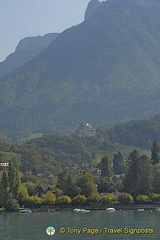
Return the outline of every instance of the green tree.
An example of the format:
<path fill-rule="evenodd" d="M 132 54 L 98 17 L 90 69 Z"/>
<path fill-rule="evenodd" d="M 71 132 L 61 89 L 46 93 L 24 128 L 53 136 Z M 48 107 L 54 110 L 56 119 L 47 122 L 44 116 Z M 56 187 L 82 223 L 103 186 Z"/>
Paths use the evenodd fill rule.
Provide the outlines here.
<path fill-rule="evenodd" d="M 17 198 L 20 205 L 25 204 L 26 201 L 29 196 L 27 187 L 23 184 L 21 184 L 18 190 L 18 198 Z"/>
<path fill-rule="evenodd" d="M 77 206 L 81 208 L 82 208 L 82 206 L 85 202 L 86 201 L 86 197 L 83 195 L 79 195 L 75 196 L 72 200 L 72 203 L 75 204 L 79 205 Z"/>
<path fill-rule="evenodd" d="M 101 175 L 102 177 L 106 177 L 110 178 L 111 174 L 110 166 L 110 162 L 107 156 L 103 157 L 102 157 L 100 165 L 101 165 Z"/>
<path fill-rule="evenodd" d="M 135 190 L 135 186 L 137 185 L 138 179 L 138 174 L 139 164 L 138 160 L 140 156 L 138 151 L 137 150 L 133 150 L 130 154 L 127 161 L 127 168 L 124 181 L 124 186 L 127 192 L 131 194 L 134 194 Z"/>
<path fill-rule="evenodd" d="M 3 204 L 3 189 L 1 181 L 0 182 L 0 204 L 1 208 Z"/>
<path fill-rule="evenodd" d="M 56 204 L 62 204 L 60 205 L 66 204 L 70 204 L 72 200 L 71 199 L 69 196 L 64 195 L 59 197 L 56 199 Z"/>
<path fill-rule="evenodd" d="M 160 158 L 159 154 L 160 150 L 160 147 L 157 140 L 155 139 L 152 145 L 151 152 L 151 157 L 152 163 L 153 165 L 159 163 L 160 162 Z"/>
<path fill-rule="evenodd" d="M 17 199 L 13 198 L 12 194 L 9 192 L 8 191 L 8 195 L 5 203 L 4 204 L 5 209 L 8 211 L 14 211 L 18 209 L 19 207 L 19 205 Z"/>
<path fill-rule="evenodd" d="M 66 186 L 64 190 L 64 194 L 71 197 L 72 198 L 73 198 L 77 195 L 80 194 L 81 189 L 73 183 L 73 181 L 69 173 L 66 181 Z"/>
<path fill-rule="evenodd" d="M 132 202 L 133 202 L 133 198 L 130 194 L 124 193 L 125 194 L 121 194 L 118 198 L 118 201 L 123 204 L 128 204 Z"/>
<path fill-rule="evenodd" d="M 14 163 L 10 163 L 9 166 L 8 176 L 8 180 L 10 191 L 14 198 L 17 198 L 18 194 L 18 190 L 20 185 L 19 170 L 18 166 L 16 166 L 18 165 Z"/>
<path fill-rule="evenodd" d="M 115 202 L 116 198 L 116 196 L 110 193 L 107 194 L 101 197 L 100 202 L 105 205 L 110 204 L 114 202 Z"/>
<path fill-rule="evenodd" d="M 49 191 L 42 196 L 43 202 L 43 203 L 47 204 L 51 204 L 55 203 L 56 199 L 55 193 L 54 195 L 51 191 Z"/>
<path fill-rule="evenodd" d="M 151 201 L 157 204 L 159 201 L 160 203 L 160 194 L 151 194 L 150 197 Z"/>
<path fill-rule="evenodd" d="M 98 194 L 93 194 L 89 196 L 86 200 L 87 203 L 90 204 L 98 204 L 100 200 L 100 195 Z"/>
<path fill-rule="evenodd" d="M 27 198 L 26 201 L 28 206 L 33 207 L 37 207 L 41 205 L 43 200 L 40 198 L 36 196 L 31 196 Z"/>
<path fill-rule="evenodd" d="M 118 154 L 115 154 L 113 160 L 113 170 L 114 174 L 119 175 L 124 174 L 125 169 L 124 160 L 122 155 L 119 151 Z"/>
<path fill-rule="evenodd" d="M 135 186 L 134 195 L 145 195 L 149 196 L 153 189 L 152 182 L 153 184 L 153 177 L 152 168 L 150 163 L 150 159 L 145 155 L 143 155 L 139 157 L 138 162 L 138 167 L 137 171 L 138 175 L 137 182 Z"/>
<path fill-rule="evenodd" d="M 148 196 L 144 195 L 138 195 L 136 198 L 136 200 L 137 202 L 143 204 L 141 203 L 145 203 L 149 201 L 149 200 Z"/>
<path fill-rule="evenodd" d="M 9 195 L 10 197 L 9 192 L 9 186 L 8 179 L 6 171 L 4 171 L 3 174 L 2 181 L 1 179 L 2 193 L 2 205 L 5 206 L 9 199 Z"/>
<path fill-rule="evenodd" d="M 115 185 L 111 178 L 105 177 L 100 177 L 97 182 L 98 186 L 98 192 L 101 193 L 110 192 L 114 192 L 116 189 Z"/>
<path fill-rule="evenodd" d="M 153 177 L 153 192 L 158 193 L 156 194 L 160 194 L 160 162 L 159 164 L 155 164 L 153 167 L 153 174 L 154 172 Z"/>
<path fill-rule="evenodd" d="M 64 171 L 58 175 L 58 177 L 57 186 L 55 186 L 61 190 L 63 190 L 64 193 L 66 189 L 67 174 L 67 173 L 68 172 Z"/>
<path fill-rule="evenodd" d="M 86 173 L 85 173 L 79 176 L 78 180 L 77 181 L 77 186 L 80 187 L 81 191 L 81 195 L 85 195 L 85 197 L 87 197 L 91 195 L 92 194 L 97 193 L 97 187 L 95 183 L 94 182 L 94 177 L 92 173 L 88 172 Z"/>

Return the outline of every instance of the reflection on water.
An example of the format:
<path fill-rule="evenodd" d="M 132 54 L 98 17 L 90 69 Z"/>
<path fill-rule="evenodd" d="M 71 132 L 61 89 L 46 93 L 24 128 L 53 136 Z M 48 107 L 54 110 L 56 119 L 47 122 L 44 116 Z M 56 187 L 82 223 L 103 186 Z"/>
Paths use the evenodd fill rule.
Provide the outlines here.
<path fill-rule="evenodd" d="M 160 240 L 160 230 L 159 226 L 160 220 L 160 212 L 152 211 L 154 212 L 148 211 L 141 212 L 135 211 L 118 211 L 114 212 L 98 211 L 92 211 L 89 213 L 74 213 L 70 211 L 65 212 L 45 212 L 28 214 L 10 213 L 0 213 L 0 239 L 9 240 L 45 240 L 49 239 L 62 240 L 83 240 L 115 240 L 122 239 L 129 240 L 127 239 L 138 240 Z M 124 233 L 124 228 L 135 229 L 153 229 L 155 233 L 139 234 L 134 234 Z M 48 236 L 46 233 L 46 227 L 52 226 L 56 229 L 56 233 L 52 236 Z M 117 233 L 107 233 L 108 231 L 112 232 L 117 230 Z M 60 233 L 60 228 L 63 228 L 62 232 L 66 233 Z M 92 233 L 97 232 L 94 234 Z"/>

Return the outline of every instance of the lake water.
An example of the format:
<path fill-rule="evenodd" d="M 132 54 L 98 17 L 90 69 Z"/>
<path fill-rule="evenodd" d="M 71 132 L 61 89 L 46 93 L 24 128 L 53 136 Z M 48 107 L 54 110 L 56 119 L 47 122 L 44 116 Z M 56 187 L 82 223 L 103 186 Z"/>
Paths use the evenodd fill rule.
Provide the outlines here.
<path fill-rule="evenodd" d="M 125 211 L 107 212 L 103 210 L 99 211 L 92 211 L 89 213 L 74 213 L 70 211 L 64 212 L 37 212 L 29 214 L 9 213 L 0 213 L 0 239 L 5 240 L 73 240 L 116 240 L 120 239 L 129 240 L 160 240 L 160 212 L 152 211 L 147 211 L 142 212 L 134 211 Z M 46 234 L 46 228 L 52 225 L 55 229 L 55 233 L 52 237 Z M 138 233 L 131 234 L 133 229 L 148 229 L 139 231 L 146 231 L 149 233 L 145 233 L 137 234 Z M 64 233 L 60 233 L 60 230 L 66 232 Z M 117 233 L 110 233 L 114 231 L 117 231 Z"/>

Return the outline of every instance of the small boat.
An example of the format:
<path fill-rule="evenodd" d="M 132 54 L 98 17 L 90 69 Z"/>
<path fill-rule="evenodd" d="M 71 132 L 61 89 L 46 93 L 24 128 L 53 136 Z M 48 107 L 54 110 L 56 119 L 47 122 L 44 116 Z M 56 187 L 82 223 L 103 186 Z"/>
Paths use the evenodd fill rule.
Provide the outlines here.
<path fill-rule="evenodd" d="M 154 209 L 158 212 L 160 212 L 160 208 L 158 208 Z"/>
<path fill-rule="evenodd" d="M 28 209 L 22 209 L 24 210 L 20 210 L 19 213 L 32 213 L 32 211 Z"/>
<path fill-rule="evenodd" d="M 107 208 L 106 211 L 109 212 L 115 212 L 117 210 L 114 208 Z"/>
<path fill-rule="evenodd" d="M 73 212 L 80 213 L 89 213 L 90 211 L 91 210 L 79 209 L 73 209 Z"/>
<path fill-rule="evenodd" d="M 138 211 L 144 211 L 144 209 L 138 209 Z"/>

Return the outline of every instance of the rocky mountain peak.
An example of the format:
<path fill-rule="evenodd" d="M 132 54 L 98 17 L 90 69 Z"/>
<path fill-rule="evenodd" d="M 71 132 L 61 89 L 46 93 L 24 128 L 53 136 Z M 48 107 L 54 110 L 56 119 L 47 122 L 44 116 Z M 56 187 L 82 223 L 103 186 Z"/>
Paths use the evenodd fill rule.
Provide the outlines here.
<path fill-rule="evenodd" d="M 101 4 L 102 3 L 98 0 L 91 0 L 88 4 L 85 14 L 84 19 L 86 21 L 90 19 L 91 17 L 92 19 L 92 17 L 95 13 Z"/>

